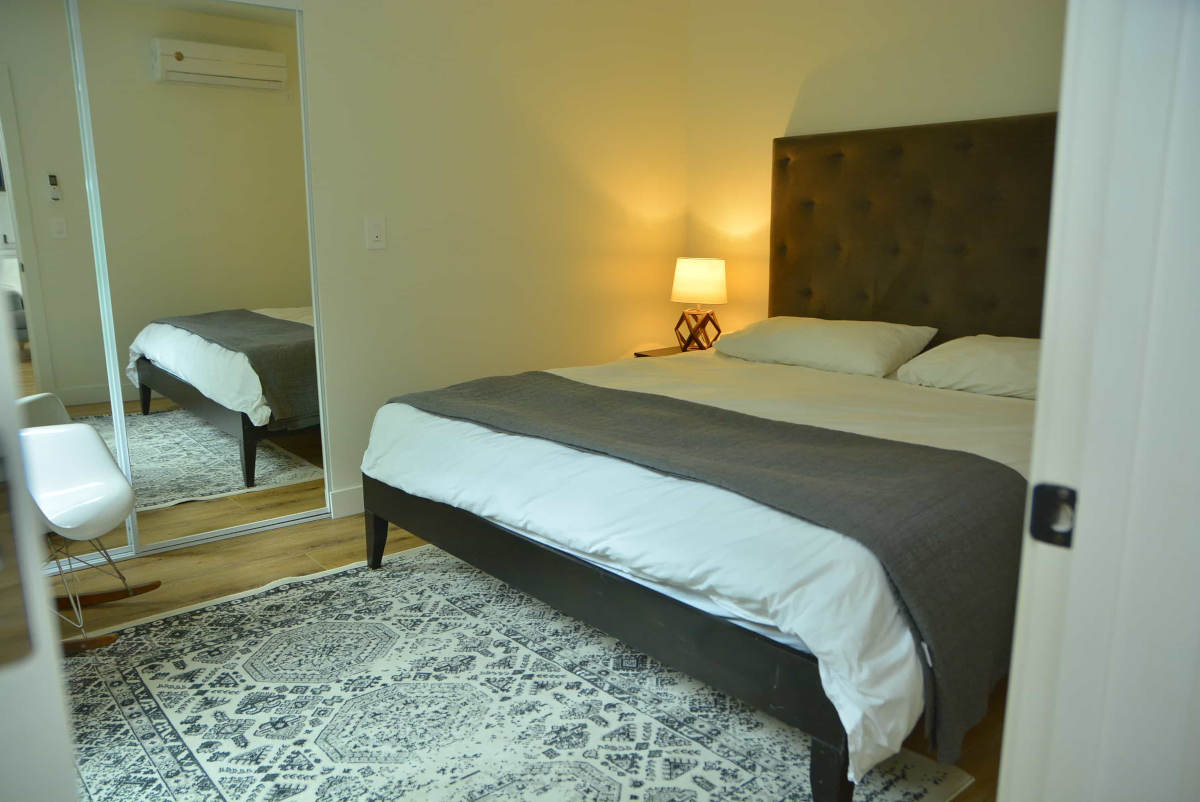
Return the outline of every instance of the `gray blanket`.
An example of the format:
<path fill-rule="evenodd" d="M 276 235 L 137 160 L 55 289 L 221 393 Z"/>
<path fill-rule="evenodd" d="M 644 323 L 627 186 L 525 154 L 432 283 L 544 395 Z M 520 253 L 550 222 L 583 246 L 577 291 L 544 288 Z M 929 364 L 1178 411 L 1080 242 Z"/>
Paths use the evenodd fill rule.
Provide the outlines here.
<path fill-rule="evenodd" d="M 319 408 L 316 377 L 315 340 L 313 326 L 275 318 L 241 309 L 233 309 L 193 315 L 162 318 L 155 321 L 185 330 L 228 350 L 245 354 L 261 382 L 264 396 L 272 411 L 271 428 L 298 428 L 319 423 Z"/>
<path fill-rule="evenodd" d="M 495 430 L 551 440 L 586 451 L 608 455 L 670 475 L 705 482 L 854 538 L 872 551 L 886 569 L 902 611 L 906 613 L 926 667 L 926 727 L 943 761 L 957 760 L 964 733 L 986 713 L 989 692 L 1008 669 L 1026 481 L 1012 469 L 976 455 L 775 421 L 657 395 L 595 387 L 541 372 L 512 376 L 494 377 L 391 399 L 436 415 L 475 422 Z"/>

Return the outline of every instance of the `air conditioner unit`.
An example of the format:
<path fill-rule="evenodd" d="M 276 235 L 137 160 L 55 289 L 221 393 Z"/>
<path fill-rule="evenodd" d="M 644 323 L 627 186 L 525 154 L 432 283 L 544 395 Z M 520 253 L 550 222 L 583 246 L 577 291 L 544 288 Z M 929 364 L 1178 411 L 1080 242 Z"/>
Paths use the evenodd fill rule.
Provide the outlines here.
<path fill-rule="evenodd" d="M 152 41 L 153 63 L 153 76 L 155 80 L 277 90 L 285 88 L 287 79 L 286 56 L 282 53 L 155 37 Z"/>

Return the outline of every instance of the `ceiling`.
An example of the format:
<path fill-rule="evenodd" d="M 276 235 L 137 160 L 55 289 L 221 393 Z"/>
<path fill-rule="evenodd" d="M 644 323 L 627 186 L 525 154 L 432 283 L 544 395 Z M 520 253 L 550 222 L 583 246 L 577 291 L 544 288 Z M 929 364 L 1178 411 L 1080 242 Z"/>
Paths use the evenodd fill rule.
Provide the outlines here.
<path fill-rule="evenodd" d="M 248 20 L 287 27 L 295 28 L 295 11 L 259 6 L 223 0 L 127 0 L 127 2 L 165 7 L 188 12 Z"/>

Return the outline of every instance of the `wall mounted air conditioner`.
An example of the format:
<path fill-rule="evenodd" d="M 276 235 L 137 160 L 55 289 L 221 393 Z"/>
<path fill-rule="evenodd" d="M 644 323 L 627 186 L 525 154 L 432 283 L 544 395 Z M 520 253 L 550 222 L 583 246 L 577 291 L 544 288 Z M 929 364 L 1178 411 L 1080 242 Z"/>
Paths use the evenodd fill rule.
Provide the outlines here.
<path fill-rule="evenodd" d="M 278 90 L 285 88 L 287 79 L 286 56 L 282 53 L 161 38 L 152 39 L 153 64 L 152 72 L 155 80 Z"/>

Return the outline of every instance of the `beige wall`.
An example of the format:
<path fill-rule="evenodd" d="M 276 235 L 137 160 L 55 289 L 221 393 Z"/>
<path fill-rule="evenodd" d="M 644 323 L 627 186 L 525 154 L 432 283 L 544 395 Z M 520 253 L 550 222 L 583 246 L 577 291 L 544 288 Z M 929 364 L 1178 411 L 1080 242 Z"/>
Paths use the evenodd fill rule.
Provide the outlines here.
<path fill-rule="evenodd" d="M 38 261 L 36 265 L 48 319 L 47 340 L 35 343 L 41 350 L 39 357 L 50 362 L 51 374 L 43 377 L 44 389 L 70 389 L 83 396 L 106 397 L 104 366 L 81 153 L 64 4 L 23 0 L 0 0 L 0 60 L 9 66 L 28 190 Z M 55 203 L 49 199 L 45 177 L 50 173 L 58 174 L 63 199 Z M 68 237 L 60 241 L 49 236 L 53 217 L 66 220 Z"/>
<path fill-rule="evenodd" d="M 728 328 L 765 315 L 770 140 L 788 134 L 1033 112 L 1055 108 L 1063 8 L 1054 0 L 853 0 L 833 4 L 814 0 L 701 0 L 491 3 L 472 0 L 403 4 L 356 0 L 309 0 L 305 14 L 316 235 L 335 506 L 344 512 L 357 504 L 358 468 L 373 413 L 390 395 L 485 374 L 618 358 L 639 345 L 665 344 L 679 307 L 667 302 L 673 259 L 681 254 L 722 256 L 729 261 L 731 303 L 720 312 Z M 77 143 L 28 164 L 39 173 L 50 158 L 83 212 L 82 185 L 65 155 L 78 156 Z M 26 90 L 24 99 L 44 121 L 62 119 L 71 102 L 69 76 L 58 80 L 54 114 Z M 363 217 L 387 216 L 389 248 L 373 252 L 363 248 Z M 64 34 L 58 57 L 25 47 L 24 58 L 49 69 L 68 64 Z M 21 12 L 44 30 L 61 24 L 61 10 Z M 86 254 L 86 216 L 67 244 Z M 4 50 L 25 40 L 8 25 L 0 30 Z M 31 69 L 14 67 L 14 83 L 32 87 Z"/>
<path fill-rule="evenodd" d="M 500 2 L 377 3 L 373 0 L 310 3 L 305 18 L 317 251 L 335 506 L 359 504 L 359 467 L 373 413 L 391 395 L 486 374 L 614 359 L 638 345 L 667 342 L 677 310 L 668 301 L 671 267 L 684 242 L 684 29 L 681 3 L 611 0 L 602 3 Z M 389 249 L 369 252 L 363 249 L 363 217 L 377 214 L 387 216 Z"/>
<path fill-rule="evenodd" d="M 688 249 L 696 254 L 726 257 L 730 303 L 721 313 L 723 323 L 736 328 L 766 315 L 771 140 L 781 136 L 1043 112 L 1056 109 L 1064 9 L 1064 0 L 759 0 L 734 3 L 723 0 L 691 0 L 688 30 Z"/>
<path fill-rule="evenodd" d="M 301 123 L 294 27 L 174 10 L 135 0 L 79 0 L 118 347 L 123 359 L 135 335 L 154 318 L 231 308 L 305 306 L 311 301 Z M 153 81 L 150 69 L 150 40 L 156 36 L 283 52 L 290 68 L 287 90 L 271 91 Z"/>
<path fill-rule="evenodd" d="M 351 509 L 370 417 L 388 395 L 485 374 L 621 357 L 635 345 L 667 342 L 678 307 L 665 303 L 674 256 L 685 254 L 727 258 L 731 303 L 720 312 L 728 328 L 765 316 L 771 139 L 790 134 L 1050 111 L 1056 104 L 1064 4 L 1053 0 L 848 0 L 780 0 L 581 4 L 456 2 L 384 9 L 370 2 L 314 4 L 306 14 L 313 157 L 334 488 L 336 508 Z M 363 215 L 386 213 L 392 242 L 388 251 L 366 254 L 360 244 Z"/>

